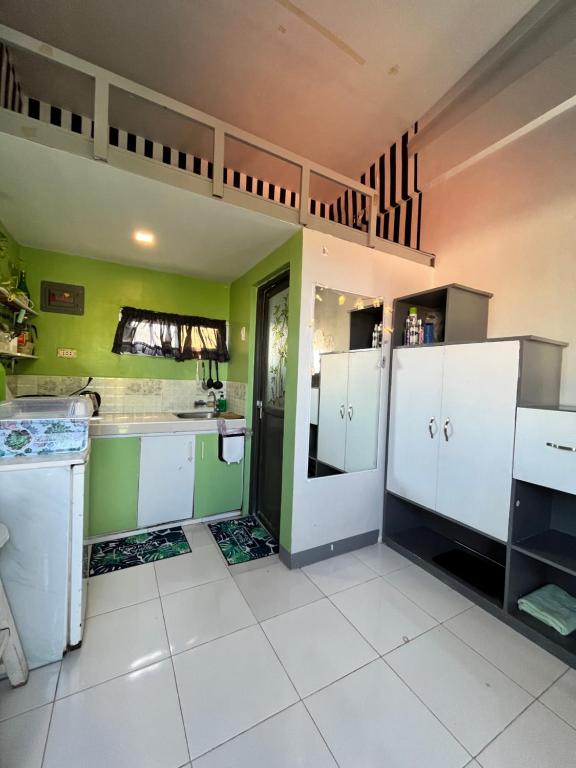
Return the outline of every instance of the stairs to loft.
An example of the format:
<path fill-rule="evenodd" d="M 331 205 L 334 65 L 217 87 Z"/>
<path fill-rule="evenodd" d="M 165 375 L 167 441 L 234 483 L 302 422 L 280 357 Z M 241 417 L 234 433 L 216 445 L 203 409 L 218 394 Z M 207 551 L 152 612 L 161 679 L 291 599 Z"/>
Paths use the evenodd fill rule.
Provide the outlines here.
<path fill-rule="evenodd" d="M 382 211 L 379 204 L 376 179 L 373 188 L 322 166 L 175 100 L 0 24 L 0 131 L 121 170 L 211 198 L 297 226 L 305 226 L 369 247 L 427 265 L 433 264 L 433 256 L 410 246 L 418 241 L 399 206 L 393 214 L 398 218 L 393 230 L 398 243 L 381 236 L 388 228 L 389 211 Z M 59 67 L 74 73 L 75 78 L 85 83 L 85 90 L 79 102 L 92 105 L 91 114 L 84 113 L 26 93 L 25 83 L 21 84 L 11 58 L 14 49 L 39 58 L 35 66 Z M 196 139 L 178 144 L 171 140 L 178 132 L 172 128 L 178 123 Z M 140 129 L 134 113 L 142 114 L 147 108 L 151 112 L 140 125 L 154 126 L 155 137 Z"/>

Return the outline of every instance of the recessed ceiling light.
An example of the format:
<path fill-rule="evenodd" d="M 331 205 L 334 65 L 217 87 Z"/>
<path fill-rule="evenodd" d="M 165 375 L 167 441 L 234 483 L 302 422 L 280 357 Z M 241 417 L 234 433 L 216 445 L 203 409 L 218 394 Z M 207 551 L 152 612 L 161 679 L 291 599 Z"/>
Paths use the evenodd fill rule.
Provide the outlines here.
<path fill-rule="evenodd" d="M 156 239 L 154 234 L 148 231 L 142 230 L 136 230 L 133 235 L 133 239 L 139 244 L 147 246 L 151 246 L 155 244 Z"/>

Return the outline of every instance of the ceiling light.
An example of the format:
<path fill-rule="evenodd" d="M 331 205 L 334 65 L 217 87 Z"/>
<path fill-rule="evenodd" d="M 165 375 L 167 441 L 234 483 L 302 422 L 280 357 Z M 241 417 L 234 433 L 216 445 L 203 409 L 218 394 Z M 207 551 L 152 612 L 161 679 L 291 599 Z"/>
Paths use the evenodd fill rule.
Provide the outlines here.
<path fill-rule="evenodd" d="M 148 231 L 142 230 L 136 230 L 133 235 L 133 239 L 139 244 L 147 246 L 151 246 L 155 244 L 156 239 L 154 234 Z"/>

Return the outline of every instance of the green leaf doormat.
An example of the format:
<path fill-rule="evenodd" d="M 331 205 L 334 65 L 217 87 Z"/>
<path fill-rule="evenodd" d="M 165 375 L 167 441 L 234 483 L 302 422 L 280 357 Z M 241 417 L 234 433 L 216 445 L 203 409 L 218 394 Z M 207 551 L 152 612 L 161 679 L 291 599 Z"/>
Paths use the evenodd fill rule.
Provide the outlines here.
<path fill-rule="evenodd" d="M 171 528 L 142 533 L 92 545 L 89 575 L 95 576 L 192 552 L 181 526 L 179 526 Z"/>
<path fill-rule="evenodd" d="M 277 554 L 279 549 L 278 544 L 272 536 L 253 515 L 244 517 L 210 524 L 207 524 L 229 565 L 237 564 Z"/>

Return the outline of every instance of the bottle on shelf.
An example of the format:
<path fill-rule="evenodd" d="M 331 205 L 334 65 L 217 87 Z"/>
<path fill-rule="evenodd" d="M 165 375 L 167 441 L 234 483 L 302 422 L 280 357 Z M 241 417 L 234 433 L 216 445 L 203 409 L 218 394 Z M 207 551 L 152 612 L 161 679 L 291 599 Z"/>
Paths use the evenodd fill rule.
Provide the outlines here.
<path fill-rule="evenodd" d="M 25 272 L 22 268 L 20 271 L 17 285 L 16 290 L 16 294 L 20 297 L 24 299 L 28 303 L 30 300 L 30 293 L 26 281 Z"/>
<path fill-rule="evenodd" d="M 418 323 L 422 323 L 418 319 L 417 307 L 410 307 L 408 316 L 406 322 L 404 343 L 408 346 L 415 346 L 422 342 L 419 341 L 420 336 Z"/>

